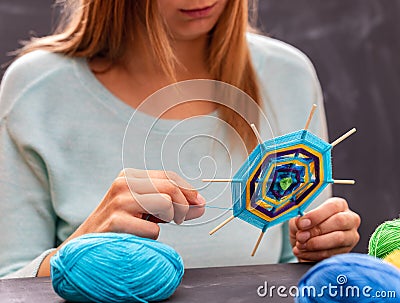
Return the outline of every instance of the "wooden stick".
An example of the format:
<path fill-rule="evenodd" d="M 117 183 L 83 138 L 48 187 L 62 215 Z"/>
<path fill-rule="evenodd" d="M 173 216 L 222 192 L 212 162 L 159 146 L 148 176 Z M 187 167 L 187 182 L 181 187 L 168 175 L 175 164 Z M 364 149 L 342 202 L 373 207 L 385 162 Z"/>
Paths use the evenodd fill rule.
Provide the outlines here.
<path fill-rule="evenodd" d="M 232 179 L 202 179 L 202 182 L 232 182 Z"/>
<path fill-rule="evenodd" d="M 251 254 L 252 258 L 254 256 L 256 252 L 263 237 L 265 233 L 265 231 L 261 231 L 261 232 Z"/>
<path fill-rule="evenodd" d="M 314 104 L 313 103 L 311 111 L 308 118 L 304 129 L 306 130 L 308 129 L 313 116 L 317 107 L 317 106 L 318 105 Z"/>
<path fill-rule="evenodd" d="M 331 143 L 332 148 L 333 147 L 335 146 L 347 138 L 351 135 L 356 132 L 356 128 L 353 128 L 347 132 L 343 135 Z"/>
<path fill-rule="evenodd" d="M 337 184 L 341 184 L 350 185 L 354 185 L 356 183 L 355 180 L 333 180 L 334 182 L 332 183 Z"/>
<path fill-rule="evenodd" d="M 252 129 L 256 136 L 259 143 L 259 144 L 263 144 L 263 141 L 260 135 L 260 134 L 257 129 L 255 125 L 256 124 L 251 123 L 253 124 L 250 125 Z"/>
<path fill-rule="evenodd" d="M 231 216 L 212 230 L 209 233 L 209 235 L 212 235 L 213 234 L 227 224 L 234 219 L 234 216 Z"/>

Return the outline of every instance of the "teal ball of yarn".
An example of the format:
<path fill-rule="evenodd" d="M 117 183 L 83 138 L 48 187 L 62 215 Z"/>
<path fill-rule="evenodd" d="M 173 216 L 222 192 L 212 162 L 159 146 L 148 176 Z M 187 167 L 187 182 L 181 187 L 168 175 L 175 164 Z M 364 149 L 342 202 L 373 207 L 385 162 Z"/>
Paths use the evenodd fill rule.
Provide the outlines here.
<path fill-rule="evenodd" d="M 77 302 L 143 302 L 164 300 L 171 296 L 179 285 L 182 279 L 184 271 L 183 261 L 177 252 L 169 246 L 156 241 L 127 234 L 109 233 L 100 233 L 98 234 L 88 234 L 72 240 L 65 245 L 50 259 L 52 284 L 55 292 L 68 301 Z"/>
<path fill-rule="evenodd" d="M 301 279 L 298 286 L 298 296 L 295 301 L 298 303 L 337 302 L 362 303 L 399 302 L 400 290 L 400 271 L 395 267 L 377 258 L 362 254 L 351 253 L 334 256 L 321 262 L 312 267 Z"/>

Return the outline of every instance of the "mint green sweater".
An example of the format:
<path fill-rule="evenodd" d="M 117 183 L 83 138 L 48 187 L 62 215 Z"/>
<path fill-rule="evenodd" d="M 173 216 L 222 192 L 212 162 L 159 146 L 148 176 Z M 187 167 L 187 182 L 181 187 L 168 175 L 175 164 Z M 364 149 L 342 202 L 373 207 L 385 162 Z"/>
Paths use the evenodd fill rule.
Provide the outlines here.
<path fill-rule="evenodd" d="M 64 241 L 85 219 L 101 200 L 114 179 L 122 168 L 121 156 L 123 136 L 129 119 L 135 110 L 119 100 L 97 81 L 84 59 L 72 59 L 44 51 L 35 51 L 16 60 L 8 69 L 1 84 L 0 101 L 0 276 L 17 277 L 35 276 L 42 260 L 55 247 Z M 135 126 L 129 132 L 123 166 L 144 169 L 166 169 L 176 171 L 196 187 L 202 187 L 200 179 L 210 177 L 216 172 L 216 177 L 231 177 L 247 155 L 237 150 L 235 142 L 227 144 L 228 150 L 213 138 L 227 143 L 228 128 L 214 114 L 180 121 L 172 120 L 158 120 L 147 137 L 149 127 L 156 119 L 137 110 Z M 214 184 L 199 190 L 210 206 L 203 217 L 179 226 L 171 223 L 162 225 L 159 240 L 173 246 L 183 257 L 186 267 L 220 266 L 286 262 L 294 259 L 288 240 L 287 225 L 279 225 L 269 229 L 255 258 L 251 258 L 250 253 L 259 233 L 255 227 L 236 219 L 211 237 L 207 233 L 230 215 L 230 188 L 225 184 Z M 249 33 L 248 38 L 252 58 L 265 98 L 263 108 L 271 123 L 274 134 L 278 135 L 303 128 L 312 103 L 320 105 L 311 125 L 312 132 L 326 139 L 327 133 L 321 91 L 313 66 L 304 54 L 283 42 Z M 319 197 L 318 203 L 329 196 L 329 189 Z M 268 132 L 261 129 L 264 140 L 268 139 Z"/>

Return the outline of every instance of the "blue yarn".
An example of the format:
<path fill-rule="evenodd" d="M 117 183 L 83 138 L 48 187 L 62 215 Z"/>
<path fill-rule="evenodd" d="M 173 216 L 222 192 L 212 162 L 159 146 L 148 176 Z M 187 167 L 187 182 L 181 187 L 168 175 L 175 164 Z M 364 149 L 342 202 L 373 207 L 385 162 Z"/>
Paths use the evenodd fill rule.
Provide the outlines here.
<path fill-rule="evenodd" d="M 233 178 L 231 184 L 233 211 L 233 215 L 265 231 L 268 228 L 302 214 L 305 210 L 329 183 L 333 183 L 332 175 L 331 152 L 331 145 L 306 130 L 300 130 L 295 132 L 274 138 L 256 146 L 249 156 L 236 173 Z M 302 162 L 309 172 L 311 162 L 318 163 L 321 179 L 312 181 L 313 187 L 309 194 L 301 198 L 300 191 L 289 200 L 283 200 L 282 205 L 275 203 L 281 201 L 277 199 L 273 205 L 266 202 L 267 206 L 257 205 L 256 201 L 268 202 L 262 194 L 262 186 L 253 191 L 250 198 L 248 194 L 249 184 L 253 180 L 256 172 L 260 170 L 258 177 L 261 181 L 265 179 L 270 169 L 276 172 L 280 162 L 285 160 L 291 162 L 295 161 Z M 307 184 L 303 183 L 296 188 L 297 191 L 302 188 Z M 259 208 L 256 212 L 250 211 L 252 207 Z M 278 154 L 284 150 L 290 153 L 280 155 Z M 308 157 L 313 157 L 318 160 L 308 161 Z M 299 147 L 302 149 L 308 149 L 309 151 L 304 150 L 300 152 Z M 293 195 L 293 190 L 288 192 Z M 308 154 L 305 158 L 304 152 Z M 255 201 L 250 201 L 253 197 Z"/>
<path fill-rule="evenodd" d="M 72 240 L 65 245 L 50 259 L 52 284 L 55 292 L 68 301 L 77 302 L 143 302 L 164 300 L 171 296 L 179 285 L 182 279 L 184 271 L 183 261 L 177 252 L 168 246 L 156 241 L 127 234 L 109 233 L 88 234 Z"/>
<path fill-rule="evenodd" d="M 355 302 L 359 303 L 374 302 L 400 302 L 400 271 L 395 267 L 377 258 L 362 254 L 350 253 L 335 256 L 319 263 L 310 269 L 301 279 L 299 283 L 299 295 L 296 299 L 296 303 L 333 302 Z M 338 291 L 335 297 L 333 289 L 330 295 L 329 289 L 323 287 L 329 287 L 330 284 Z M 351 287 L 359 288 L 359 296 L 354 295 L 358 291 L 352 292 Z M 308 292 L 311 287 L 315 289 L 317 295 Z M 395 292 L 395 298 L 388 298 L 394 293 L 388 294 L 389 290 Z M 363 293 L 363 289 L 367 291 L 369 286 L 370 290 Z"/>

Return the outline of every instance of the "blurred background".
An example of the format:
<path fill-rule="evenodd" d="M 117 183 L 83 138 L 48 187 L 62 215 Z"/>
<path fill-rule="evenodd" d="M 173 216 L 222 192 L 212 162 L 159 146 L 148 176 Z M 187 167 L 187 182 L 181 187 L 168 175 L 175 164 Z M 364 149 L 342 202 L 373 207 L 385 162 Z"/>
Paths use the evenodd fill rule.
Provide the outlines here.
<path fill-rule="evenodd" d="M 383 221 L 399 217 L 400 211 L 400 160 L 396 157 L 400 152 L 400 62 L 400 1 L 396 0 L 330 0 L 326 1 L 314 0 L 259 0 L 258 28 L 265 34 L 292 44 L 307 54 L 315 65 L 324 93 L 324 98 L 328 121 L 329 133 L 331 141 L 352 127 L 356 127 L 358 132 L 333 150 L 333 176 L 338 179 L 356 179 L 357 183 L 353 186 L 333 185 L 334 195 L 345 197 L 349 201 L 350 207 L 362 216 L 362 224 L 360 229 L 361 239 L 355 251 L 366 252 L 369 237 L 377 226 Z M 0 65 L 6 64 L 13 59 L 7 53 L 19 47 L 18 41 L 50 33 L 57 19 L 57 13 L 51 0 L 0 0 Z M 0 80 L 4 71 L 4 67 L 0 73 Z"/>

